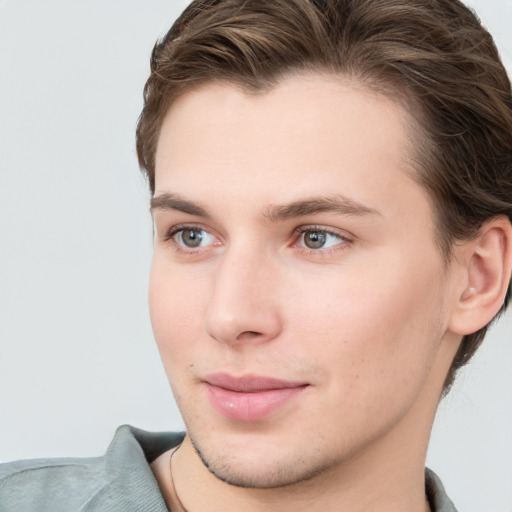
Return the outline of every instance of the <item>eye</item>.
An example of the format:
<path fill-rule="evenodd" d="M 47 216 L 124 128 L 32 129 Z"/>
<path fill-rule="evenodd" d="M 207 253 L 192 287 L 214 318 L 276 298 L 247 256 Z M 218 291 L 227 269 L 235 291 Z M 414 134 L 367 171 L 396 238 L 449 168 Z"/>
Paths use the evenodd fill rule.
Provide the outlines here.
<path fill-rule="evenodd" d="M 308 249 L 314 250 L 331 248 L 346 241 L 342 236 L 325 230 L 317 229 L 304 229 L 301 233 L 298 243 Z"/>
<path fill-rule="evenodd" d="M 185 227 L 174 231 L 171 235 L 175 242 L 181 246 L 192 249 L 208 246 L 213 244 L 215 240 L 214 236 L 203 229 L 192 227 Z"/>

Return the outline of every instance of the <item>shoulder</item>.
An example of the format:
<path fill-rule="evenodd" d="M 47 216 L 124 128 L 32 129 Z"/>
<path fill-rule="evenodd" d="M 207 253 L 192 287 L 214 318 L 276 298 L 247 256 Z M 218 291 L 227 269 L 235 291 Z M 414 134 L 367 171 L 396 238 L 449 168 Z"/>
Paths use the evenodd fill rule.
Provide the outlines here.
<path fill-rule="evenodd" d="M 174 433 L 150 433 L 127 426 L 118 429 L 105 455 L 94 458 L 45 459 L 14 462 L 0 465 L 0 512 L 77 510 L 92 512 L 120 510 L 126 511 L 145 510 L 168 512 L 149 464 L 162 453 L 180 443 L 184 434 Z"/>
<path fill-rule="evenodd" d="M 425 472 L 426 486 L 426 493 L 432 512 L 457 512 L 457 511 L 453 503 L 448 496 L 440 479 L 432 470 L 426 468 Z"/>
<path fill-rule="evenodd" d="M 0 465 L 0 512 L 20 510 L 52 510 L 59 510 L 59 504 L 65 503 L 69 506 L 78 506 L 86 503 L 89 497 L 102 487 L 102 459 L 67 459 L 23 461 Z"/>

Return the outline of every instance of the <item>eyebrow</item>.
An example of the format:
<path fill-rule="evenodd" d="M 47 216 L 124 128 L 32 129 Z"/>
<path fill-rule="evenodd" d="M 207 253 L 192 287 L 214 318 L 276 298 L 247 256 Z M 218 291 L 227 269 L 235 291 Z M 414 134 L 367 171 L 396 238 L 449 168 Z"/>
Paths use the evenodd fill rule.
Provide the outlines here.
<path fill-rule="evenodd" d="M 176 210 L 185 213 L 206 218 L 211 218 L 210 214 L 202 207 L 191 201 L 185 199 L 176 194 L 164 193 L 152 198 L 151 200 L 150 207 L 151 211 L 156 210 Z"/>
<path fill-rule="evenodd" d="M 263 216 L 272 222 L 277 222 L 292 218 L 331 212 L 339 214 L 353 216 L 376 215 L 382 215 L 376 210 L 366 206 L 350 198 L 340 195 L 313 197 L 295 201 L 288 204 L 280 205 L 272 205 L 264 212 Z M 169 193 L 165 193 L 151 198 L 151 210 L 176 210 L 185 213 L 209 219 L 211 216 L 208 211 L 201 206 L 176 194 Z"/>
<path fill-rule="evenodd" d="M 334 213 L 351 216 L 378 215 L 382 215 L 376 210 L 366 206 L 354 200 L 341 195 L 307 198 L 303 200 L 299 200 L 285 205 L 274 205 L 270 206 L 265 215 L 271 222 L 276 222 L 296 217 L 300 217 L 322 213 Z"/>

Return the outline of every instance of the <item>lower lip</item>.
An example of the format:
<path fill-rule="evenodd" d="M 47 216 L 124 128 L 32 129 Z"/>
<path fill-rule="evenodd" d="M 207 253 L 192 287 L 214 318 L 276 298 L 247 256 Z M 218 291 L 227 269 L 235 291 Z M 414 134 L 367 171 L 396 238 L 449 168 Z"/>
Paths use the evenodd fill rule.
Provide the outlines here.
<path fill-rule="evenodd" d="M 245 422 L 254 422 L 261 421 L 299 395 L 307 386 L 303 386 L 268 390 L 253 392 L 237 392 L 209 384 L 207 384 L 209 398 L 214 407 L 224 416 L 228 419 Z"/>

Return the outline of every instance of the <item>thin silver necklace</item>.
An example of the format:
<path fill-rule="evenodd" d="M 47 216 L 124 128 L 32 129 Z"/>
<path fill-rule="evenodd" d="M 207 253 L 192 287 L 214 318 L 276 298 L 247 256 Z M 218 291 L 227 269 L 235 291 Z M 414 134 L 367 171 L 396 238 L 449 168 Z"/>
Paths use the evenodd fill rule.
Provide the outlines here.
<path fill-rule="evenodd" d="M 174 456 L 177 452 L 181 446 L 181 444 L 180 443 L 173 451 L 170 458 L 170 473 L 171 483 L 173 487 L 175 496 L 179 506 L 181 507 L 182 511 L 179 512 L 188 512 L 188 511 L 183 504 L 179 496 L 174 482 L 172 468 L 172 460 Z"/>

